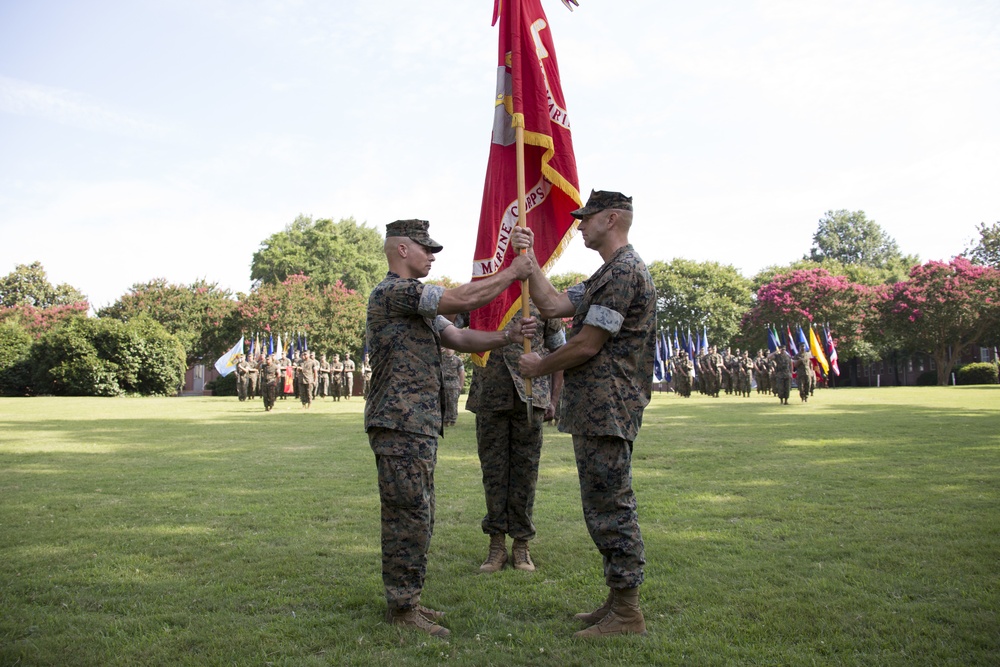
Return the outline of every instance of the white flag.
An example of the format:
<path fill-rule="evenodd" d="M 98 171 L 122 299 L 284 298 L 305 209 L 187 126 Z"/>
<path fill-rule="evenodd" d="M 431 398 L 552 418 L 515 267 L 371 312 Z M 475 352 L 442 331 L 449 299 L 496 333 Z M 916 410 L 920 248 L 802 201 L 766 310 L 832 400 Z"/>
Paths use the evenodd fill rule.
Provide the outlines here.
<path fill-rule="evenodd" d="M 228 351 L 219 358 L 215 364 L 215 368 L 222 376 L 226 376 L 234 371 L 242 354 L 244 345 L 244 337 L 241 336 L 240 340 Z"/>

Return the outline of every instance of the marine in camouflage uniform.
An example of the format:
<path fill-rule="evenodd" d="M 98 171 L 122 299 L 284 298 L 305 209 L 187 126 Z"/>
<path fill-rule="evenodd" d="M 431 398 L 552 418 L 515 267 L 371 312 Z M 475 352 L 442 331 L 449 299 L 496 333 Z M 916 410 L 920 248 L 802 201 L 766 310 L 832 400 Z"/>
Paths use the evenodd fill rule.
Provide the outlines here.
<path fill-rule="evenodd" d="M 718 398 L 724 381 L 725 369 L 723 357 L 718 351 L 716 346 L 711 346 L 709 357 L 709 368 L 707 374 L 711 376 L 711 382 L 713 390 L 711 396 Z"/>
<path fill-rule="evenodd" d="M 770 393 L 770 372 L 767 358 L 765 357 L 763 349 L 759 349 L 757 357 L 754 360 L 754 372 L 757 385 L 757 394 L 765 393 L 764 394 Z"/>
<path fill-rule="evenodd" d="M 366 400 L 369 392 L 372 370 L 367 355 L 364 355 L 362 362 L 361 370 L 363 385 L 363 395 Z M 463 386 L 464 384 L 464 378 L 463 380 Z M 463 371 L 464 373 L 464 366 Z"/>
<path fill-rule="evenodd" d="M 238 398 L 240 402 L 246 401 L 247 397 L 248 387 L 249 382 L 248 377 L 249 365 L 245 357 L 241 353 L 240 359 L 236 367 L 237 381 Z"/>
<path fill-rule="evenodd" d="M 458 411 L 458 403 L 464 384 L 465 372 L 463 359 L 448 348 L 443 348 L 442 364 L 445 390 L 444 421 L 445 426 L 452 426 L 456 424 Z"/>
<path fill-rule="evenodd" d="M 319 381 L 317 391 L 317 393 L 322 399 L 329 395 L 330 373 L 330 365 L 325 354 L 321 356 L 319 367 Z"/>
<path fill-rule="evenodd" d="M 256 359 L 247 359 L 247 398 L 252 400 L 259 392 L 258 382 L 259 380 L 259 365 Z"/>
<path fill-rule="evenodd" d="M 692 389 L 693 369 L 693 365 L 686 351 L 682 350 L 676 355 L 674 363 L 676 371 L 674 375 L 675 387 L 677 393 L 683 397 L 690 397 Z"/>
<path fill-rule="evenodd" d="M 314 387 L 318 376 L 319 364 L 315 358 L 315 354 L 310 352 L 305 352 L 300 367 L 300 398 L 302 403 L 305 408 L 310 408 L 312 403 Z"/>
<path fill-rule="evenodd" d="M 260 370 L 262 377 L 262 394 L 265 411 L 271 411 L 275 403 L 279 373 L 278 368 L 274 361 L 273 357 L 269 355 L 265 360 L 263 365 Z"/>
<path fill-rule="evenodd" d="M 656 291 L 646 265 L 627 240 L 632 221 L 632 199 L 616 192 L 594 191 L 584 207 L 573 212 L 587 247 L 598 251 L 605 263 L 588 279 L 559 295 L 537 265 L 531 276 L 531 294 L 541 314 L 546 318 L 572 316 L 573 321 L 566 345 L 544 358 L 534 353 L 522 356 L 519 368 L 525 377 L 538 377 L 564 369 L 559 430 L 572 434 L 586 527 L 603 558 L 605 581 L 610 591 L 604 604 L 593 612 L 579 614 L 576 618 L 590 625 L 578 637 L 594 637 L 647 632 L 639 603 L 639 587 L 644 581 L 645 556 L 632 483 L 631 465 L 633 445 L 652 391 L 656 325 Z M 531 234 L 526 230 L 515 230 L 512 237 Z"/>
<path fill-rule="evenodd" d="M 747 397 L 751 396 L 753 374 L 754 370 L 754 361 L 749 355 L 749 350 L 744 350 L 742 354 L 738 359 L 738 391 L 742 396 Z"/>
<path fill-rule="evenodd" d="M 798 387 L 801 401 L 806 402 L 811 394 L 815 385 L 816 378 L 812 363 L 813 356 L 808 348 L 803 346 L 802 350 L 794 357 L 794 365 L 798 383 Z"/>
<path fill-rule="evenodd" d="M 342 393 L 343 375 L 343 363 L 340 359 L 339 354 L 334 354 L 330 369 L 332 395 L 335 401 L 339 401 Z"/>
<path fill-rule="evenodd" d="M 526 256 L 515 258 L 509 267 L 489 277 L 451 289 L 419 282 L 428 274 L 436 252 L 443 248 L 428 236 L 426 220 L 402 220 L 387 224 L 385 250 L 390 272 L 370 293 L 367 309 L 366 335 L 372 368 L 371 388 L 365 408 L 365 428 L 375 457 L 381 506 L 382 575 L 387 603 L 387 623 L 421 631 L 440 638 L 449 633 L 436 622 L 444 615 L 419 604 L 426 572 L 427 552 L 433 534 L 435 493 L 434 482 L 438 436 L 443 434 L 443 389 L 441 345 L 465 352 L 490 350 L 521 338 L 521 332 L 459 330 L 441 315 L 462 313 L 489 303 L 515 280 L 527 278 L 532 264 Z M 534 325 L 524 322 L 521 330 L 531 334 Z"/>
<path fill-rule="evenodd" d="M 532 381 L 532 414 L 530 422 L 527 415 L 525 382 L 517 366 L 524 347 L 507 346 L 490 353 L 485 367 L 474 367 L 466 408 L 476 414 L 476 434 L 487 511 L 481 523 L 482 531 L 490 537 L 489 555 L 479 569 L 484 572 L 499 572 L 510 560 L 516 569 L 530 571 L 535 569 L 528 546 L 536 533 L 533 521 L 533 509 L 543 438 L 543 420 L 557 399 L 563 373 L 537 378 Z M 532 340 L 532 350 L 544 356 L 561 347 L 566 341 L 561 320 L 553 319 L 539 322 L 540 334 Z M 512 553 L 508 559 L 506 540 L 507 535 L 513 538 Z M 511 321 L 519 322 L 522 314 L 519 310 Z M 531 316 L 539 317 L 537 309 L 531 306 Z M 553 394 L 553 383 L 558 391 Z"/>
<path fill-rule="evenodd" d="M 356 369 L 355 363 L 350 357 L 350 353 L 345 353 L 342 377 L 343 377 L 344 397 L 349 400 L 353 394 L 354 380 L 354 373 Z"/>
<path fill-rule="evenodd" d="M 775 394 L 779 399 L 782 404 L 788 404 L 792 372 L 792 359 L 785 350 L 784 346 L 780 346 L 772 353 L 768 357 L 773 363 L 772 387 Z"/>

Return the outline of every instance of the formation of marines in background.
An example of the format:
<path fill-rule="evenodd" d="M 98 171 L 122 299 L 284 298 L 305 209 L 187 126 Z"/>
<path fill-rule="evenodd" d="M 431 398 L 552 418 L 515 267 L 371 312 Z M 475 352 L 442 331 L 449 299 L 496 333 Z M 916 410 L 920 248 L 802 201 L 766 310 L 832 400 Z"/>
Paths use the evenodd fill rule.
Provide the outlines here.
<path fill-rule="evenodd" d="M 317 361 L 315 351 L 294 351 L 290 358 L 283 355 L 261 355 L 242 356 L 236 367 L 237 391 L 240 402 L 262 396 L 266 412 L 270 411 L 277 399 L 286 399 L 289 395 L 298 397 L 305 408 L 309 407 L 314 399 L 330 397 L 333 401 L 348 400 L 354 395 L 355 376 L 359 374 L 362 385 L 362 396 L 367 397 L 372 372 L 367 357 L 362 360 L 360 370 L 347 352 L 342 361 L 339 354 L 333 354 L 331 362 L 322 353 Z"/>
<path fill-rule="evenodd" d="M 689 397 L 693 391 L 712 397 L 718 398 L 721 394 L 750 397 L 755 388 L 757 395 L 773 395 L 787 405 L 793 376 L 797 379 L 800 401 L 805 402 L 813 395 L 817 382 L 814 358 L 809 349 L 804 347 L 794 356 L 790 356 L 783 345 L 767 355 L 761 348 L 753 358 L 748 350 L 726 348 L 721 352 L 714 346 L 708 346 L 692 360 L 686 350 L 681 350 L 667 361 L 667 370 L 671 378 L 667 384 L 680 396 Z"/>

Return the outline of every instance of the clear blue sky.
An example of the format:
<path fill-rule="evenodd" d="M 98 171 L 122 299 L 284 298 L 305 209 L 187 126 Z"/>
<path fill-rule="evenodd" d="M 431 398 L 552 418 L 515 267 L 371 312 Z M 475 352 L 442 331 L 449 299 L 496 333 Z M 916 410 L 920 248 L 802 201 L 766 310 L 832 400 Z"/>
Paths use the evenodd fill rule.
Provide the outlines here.
<path fill-rule="evenodd" d="M 249 263 L 260 243 L 301 214 L 337 219 L 351 216 L 380 230 L 394 218 L 429 218 L 433 236 L 446 244 L 432 275 L 468 280 L 492 125 L 497 29 L 490 26 L 492 0 L 273 1 L 197 0 L 0 0 L 0 276 L 21 263 L 41 260 L 53 283 L 69 282 L 101 306 L 114 302 L 131 284 L 159 277 L 183 284 L 203 277 L 235 291 L 249 290 Z M 949 259 L 973 239 L 976 224 L 1000 221 L 1000 4 L 993 0 L 736 1 L 586 0 L 571 14 L 556 0 L 542 0 L 551 24 L 573 128 L 581 190 L 620 189 L 636 201 L 633 241 L 647 261 L 684 257 L 733 264 L 748 276 L 769 264 L 787 263 L 807 253 L 819 219 L 830 209 L 864 210 L 909 252 L 924 259 Z M 576 238 L 555 270 L 591 272 L 600 261 Z"/>

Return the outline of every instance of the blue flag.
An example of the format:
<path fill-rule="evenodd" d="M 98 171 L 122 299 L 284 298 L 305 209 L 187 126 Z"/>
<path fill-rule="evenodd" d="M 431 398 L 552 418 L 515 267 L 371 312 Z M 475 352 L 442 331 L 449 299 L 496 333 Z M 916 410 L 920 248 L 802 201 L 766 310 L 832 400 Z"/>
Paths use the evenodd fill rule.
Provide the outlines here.
<path fill-rule="evenodd" d="M 662 352 L 658 343 L 655 345 L 654 366 L 653 372 L 655 380 L 659 381 L 663 379 L 663 365 Z"/>
<path fill-rule="evenodd" d="M 777 350 L 778 346 L 780 345 L 778 337 L 772 326 L 768 324 L 767 329 L 767 344 L 769 352 L 773 352 Z"/>

